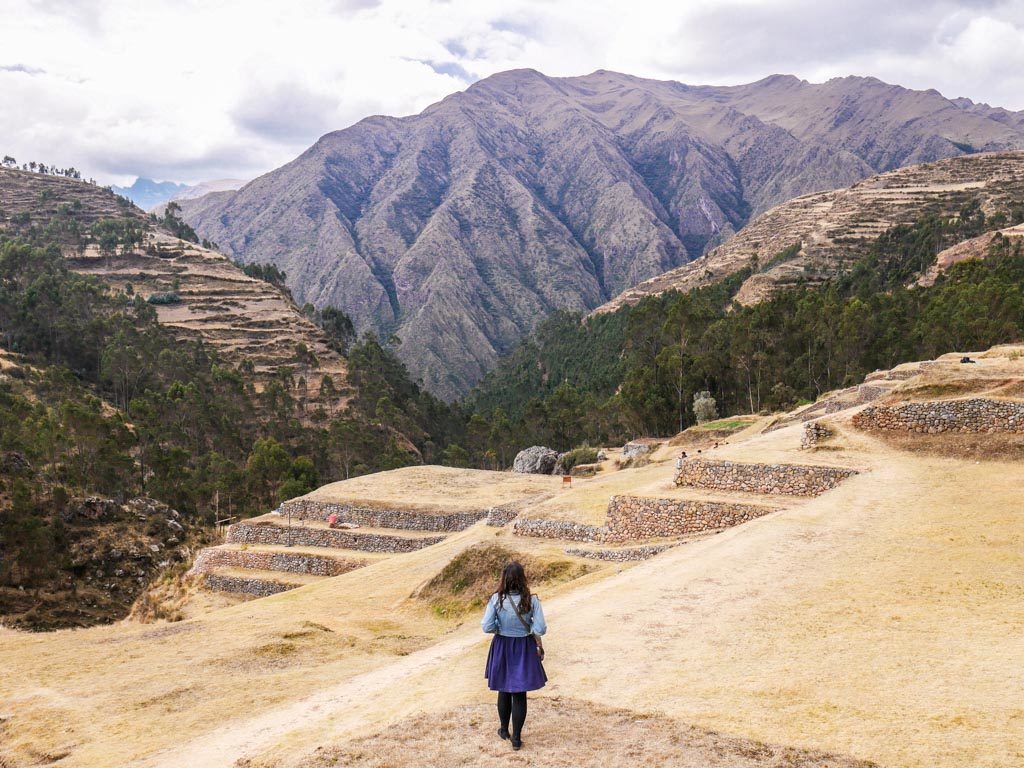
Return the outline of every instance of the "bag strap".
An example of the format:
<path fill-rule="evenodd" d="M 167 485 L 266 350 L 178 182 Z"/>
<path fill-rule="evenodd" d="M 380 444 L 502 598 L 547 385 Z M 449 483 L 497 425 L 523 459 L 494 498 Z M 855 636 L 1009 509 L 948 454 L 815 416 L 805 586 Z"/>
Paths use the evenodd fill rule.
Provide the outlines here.
<path fill-rule="evenodd" d="M 520 622 L 529 634 L 534 634 L 532 630 L 532 626 L 526 622 L 522 615 L 516 602 L 512 600 L 511 595 L 508 595 L 509 602 L 512 606 L 515 613 Z"/>

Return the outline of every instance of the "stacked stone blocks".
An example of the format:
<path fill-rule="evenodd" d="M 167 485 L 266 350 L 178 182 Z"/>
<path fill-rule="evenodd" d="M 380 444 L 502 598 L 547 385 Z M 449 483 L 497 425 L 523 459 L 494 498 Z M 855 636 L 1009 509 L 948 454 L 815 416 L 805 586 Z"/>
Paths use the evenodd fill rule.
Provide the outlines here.
<path fill-rule="evenodd" d="M 213 573 L 207 573 L 204 577 L 206 586 L 211 590 L 246 594 L 258 597 L 265 597 L 293 589 L 300 585 L 265 580 L 258 578 L 247 578 L 236 576 Z"/>
<path fill-rule="evenodd" d="M 770 495 L 815 496 L 830 490 L 858 472 L 854 470 L 835 467 L 787 464 L 755 464 L 718 460 L 690 459 L 683 462 L 675 478 L 675 485 L 722 491 L 734 491 Z"/>
<path fill-rule="evenodd" d="M 279 511 L 284 516 L 291 514 L 293 519 L 302 519 L 326 521 L 330 515 L 336 514 L 339 522 L 347 522 L 367 527 L 446 532 L 461 531 L 487 516 L 487 509 L 456 513 L 431 513 L 408 509 L 389 508 L 344 502 L 327 502 L 301 498 L 297 498 L 284 503 Z"/>
<path fill-rule="evenodd" d="M 196 573 L 205 573 L 217 567 L 232 567 L 258 570 L 287 572 L 323 576 L 336 576 L 366 565 L 365 560 L 337 558 L 299 553 L 285 553 L 262 550 L 248 550 L 213 548 L 207 548 L 199 554 L 192 569 Z"/>
<path fill-rule="evenodd" d="M 890 406 L 874 406 L 867 408 L 853 417 L 853 424 L 860 429 L 877 429 L 925 434 L 960 433 L 1024 433 L 1024 402 L 983 398 L 972 398 L 960 400 L 906 402 Z"/>
<path fill-rule="evenodd" d="M 360 532 L 356 530 L 306 527 L 296 524 L 290 527 L 271 523 L 249 523 L 243 522 L 228 527 L 227 543 L 309 546 L 359 550 L 372 552 L 401 553 L 414 551 L 443 541 L 446 536 L 406 537 L 398 535 Z"/>

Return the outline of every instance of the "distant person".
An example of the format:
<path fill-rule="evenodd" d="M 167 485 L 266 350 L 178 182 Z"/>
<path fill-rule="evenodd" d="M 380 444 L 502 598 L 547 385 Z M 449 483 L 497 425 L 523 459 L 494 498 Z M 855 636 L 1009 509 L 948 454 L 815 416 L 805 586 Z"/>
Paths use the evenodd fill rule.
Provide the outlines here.
<path fill-rule="evenodd" d="M 543 666 L 544 650 L 540 638 L 547 629 L 539 597 L 531 595 L 523 567 L 519 562 L 512 562 L 504 567 L 498 589 L 489 599 L 482 623 L 483 632 L 494 634 L 487 658 L 485 673 L 490 690 L 498 692 L 497 705 L 500 725 L 497 735 L 510 741 L 513 751 L 521 748 L 521 735 L 527 712 L 527 692 L 542 688 L 548 679 Z"/>

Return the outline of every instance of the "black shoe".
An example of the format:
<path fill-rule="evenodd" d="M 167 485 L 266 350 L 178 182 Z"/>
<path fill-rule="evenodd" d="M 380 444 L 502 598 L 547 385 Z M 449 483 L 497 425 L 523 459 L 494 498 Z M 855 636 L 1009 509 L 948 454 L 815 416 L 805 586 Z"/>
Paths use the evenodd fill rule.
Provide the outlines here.
<path fill-rule="evenodd" d="M 518 738 L 510 737 L 511 744 L 513 751 L 517 751 L 521 748 L 522 744 L 522 740 Z"/>
<path fill-rule="evenodd" d="M 497 733 L 501 739 L 506 740 L 510 740 L 510 735 L 508 730 L 500 727 L 498 728 Z"/>

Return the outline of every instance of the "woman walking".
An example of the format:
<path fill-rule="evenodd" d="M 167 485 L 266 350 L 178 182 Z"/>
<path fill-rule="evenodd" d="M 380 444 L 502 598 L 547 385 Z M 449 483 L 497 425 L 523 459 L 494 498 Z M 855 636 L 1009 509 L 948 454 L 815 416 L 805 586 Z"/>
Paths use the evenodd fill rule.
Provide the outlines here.
<path fill-rule="evenodd" d="M 546 625 L 539 598 L 530 594 L 523 566 L 517 562 L 511 562 L 504 568 L 498 589 L 489 600 L 482 623 L 483 632 L 494 634 L 488 655 L 485 672 L 490 690 L 498 692 L 497 705 L 500 724 L 498 735 L 503 739 L 510 740 L 513 751 L 521 748 L 521 735 L 527 712 L 527 692 L 542 688 L 548 680 L 542 664 L 543 646 L 538 638 L 546 632 Z"/>

